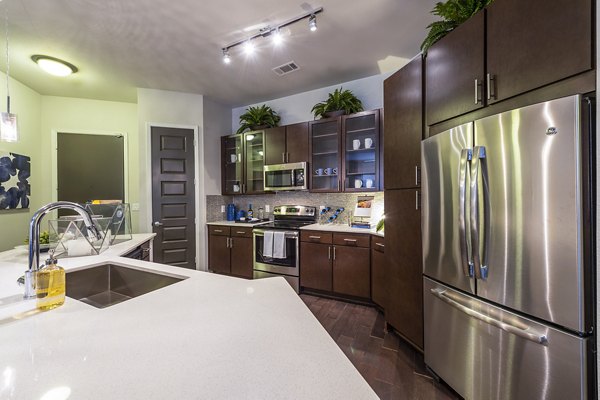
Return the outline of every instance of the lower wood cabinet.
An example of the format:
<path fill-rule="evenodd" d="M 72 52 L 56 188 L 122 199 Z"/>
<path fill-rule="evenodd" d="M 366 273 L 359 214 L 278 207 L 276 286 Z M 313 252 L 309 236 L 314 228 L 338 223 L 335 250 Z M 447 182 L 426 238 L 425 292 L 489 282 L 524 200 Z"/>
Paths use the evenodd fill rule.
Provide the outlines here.
<path fill-rule="evenodd" d="M 385 252 L 384 237 L 373 236 L 371 239 L 371 297 L 373 302 L 385 310 L 386 298 L 386 276 L 385 272 L 386 268 Z"/>
<path fill-rule="evenodd" d="M 252 279 L 253 275 L 253 259 L 252 228 L 244 227 L 232 227 L 209 225 L 209 270 L 218 273 Z"/>
<path fill-rule="evenodd" d="M 304 288 L 332 292 L 336 294 L 365 298 L 370 298 L 371 294 L 370 265 L 370 252 L 369 235 L 353 234 L 345 234 L 316 231 L 303 231 L 301 235 L 301 246 L 300 285 Z"/>
<path fill-rule="evenodd" d="M 423 289 L 420 196 L 420 189 L 385 190 L 385 227 L 386 242 L 395 244 L 386 249 L 385 254 L 387 298 L 385 308 L 385 317 L 387 322 L 414 345 L 423 350 Z"/>

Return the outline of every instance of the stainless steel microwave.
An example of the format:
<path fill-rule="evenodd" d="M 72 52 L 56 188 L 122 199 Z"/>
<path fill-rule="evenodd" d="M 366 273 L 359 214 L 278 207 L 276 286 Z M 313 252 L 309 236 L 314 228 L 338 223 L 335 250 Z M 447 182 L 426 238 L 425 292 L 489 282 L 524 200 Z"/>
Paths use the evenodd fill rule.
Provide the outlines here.
<path fill-rule="evenodd" d="M 272 165 L 264 165 L 264 187 L 265 191 L 278 191 L 301 190 L 305 190 L 308 188 L 307 169 L 307 162 L 301 162 L 297 163 L 292 163 Z"/>

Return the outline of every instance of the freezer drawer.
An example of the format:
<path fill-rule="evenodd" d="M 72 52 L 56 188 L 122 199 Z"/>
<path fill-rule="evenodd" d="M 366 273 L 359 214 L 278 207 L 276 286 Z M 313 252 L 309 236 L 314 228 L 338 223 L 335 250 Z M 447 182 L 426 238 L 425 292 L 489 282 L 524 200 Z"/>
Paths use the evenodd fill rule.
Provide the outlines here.
<path fill-rule="evenodd" d="M 587 399 L 587 383 L 586 364 L 589 339 L 581 338 L 532 321 L 483 302 L 424 277 L 424 295 L 425 361 L 427 365 L 462 396 L 466 399 L 508 400 L 533 399 L 548 400 Z"/>

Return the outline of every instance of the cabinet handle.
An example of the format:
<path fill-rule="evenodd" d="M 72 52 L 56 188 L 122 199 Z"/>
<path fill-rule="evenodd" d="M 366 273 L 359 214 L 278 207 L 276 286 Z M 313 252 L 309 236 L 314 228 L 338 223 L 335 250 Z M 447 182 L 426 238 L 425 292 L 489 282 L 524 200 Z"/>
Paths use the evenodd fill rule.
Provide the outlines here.
<path fill-rule="evenodd" d="M 212 232 L 222 233 L 223 231 L 219 229 L 216 229 Z"/>
<path fill-rule="evenodd" d="M 234 246 L 233 238 L 228 239 L 230 240 L 230 248 L 233 248 Z"/>
<path fill-rule="evenodd" d="M 236 234 L 246 234 L 246 232 L 242 231 L 236 231 Z"/>
<path fill-rule="evenodd" d="M 375 245 L 381 247 L 382 249 L 386 246 L 384 244 L 380 243 L 375 243 Z"/>
<path fill-rule="evenodd" d="M 246 193 L 246 184 L 244 184 L 246 183 L 242 184 L 242 193 Z"/>
<path fill-rule="evenodd" d="M 335 262 L 336 258 L 336 248 L 337 247 L 333 246 L 333 259 Z"/>
<path fill-rule="evenodd" d="M 331 246 L 328 246 L 328 259 L 331 260 Z"/>
<path fill-rule="evenodd" d="M 418 210 L 420 209 L 419 192 L 417 191 L 415 192 L 416 198 L 415 209 Z"/>
<path fill-rule="evenodd" d="M 480 89 L 482 85 L 481 84 L 478 79 L 475 79 L 475 83 L 474 87 L 475 91 L 474 93 L 475 103 L 477 105 L 482 103 L 482 100 L 480 96 Z"/>
<path fill-rule="evenodd" d="M 322 238 L 319 236 L 309 236 L 310 239 L 319 240 Z"/>
<path fill-rule="evenodd" d="M 230 248 L 229 242 L 229 238 L 226 238 L 226 247 L 229 248 Z"/>
<path fill-rule="evenodd" d="M 286 161 L 286 153 L 284 152 L 282 152 L 282 163 L 285 163 Z"/>
<path fill-rule="evenodd" d="M 286 162 L 289 163 L 289 152 L 286 152 Z"/>
<path fill-rule="evenodd" d="M 487 99 L 489 100 L 493 99 L 497 99 L 494 89 L 496 79 L 495 75 L 488 73 L 487 76 Z"/>
<path fill-rule="evenodd" d="M 341 191 L 341 179 L 338 179 L 338 191 Z"/>
<path fill-rule="evenodd" d="M 350 239 L 346 238 L 345 237 L 344 242 L 357 243 L 357 239 Z"/>
<path fill-rule="evenodd" d="M 420 177 L 419 170 L 419 166 L 417 165 L 415 165 L 415 185 L 418 186 L 419 186 Z"/>

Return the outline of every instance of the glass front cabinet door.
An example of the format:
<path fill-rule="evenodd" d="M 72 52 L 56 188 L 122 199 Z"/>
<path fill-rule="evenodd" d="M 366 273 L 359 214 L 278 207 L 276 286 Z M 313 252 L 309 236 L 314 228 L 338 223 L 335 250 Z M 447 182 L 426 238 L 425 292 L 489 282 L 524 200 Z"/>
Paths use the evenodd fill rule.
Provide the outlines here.
<path fill-rule="evenodd" d="M 254 194 L 264 192 L 264 181 L 263 177 L 264 157 L 264 131 L 244 132 L 245 160 L 245 173 L 244 194 Z"/>
<path fill-rule="evenodd" d="M 341 128 L 341 119 L 338 117 L 311 121 L 309 125 L 310 129 L 310 141 L 311 161 L 309 164 L 311 180 L 311 191 L 316 192 L 334 192 L 341 191 L 341 163 L 340 150 Z"/>
<path fill-rule="evenodd" d="M 227 195 L 264 193 L 263 173 L 264 161 L 264 131 L 254 131 L 240 134 L 226 136 L 222 137 L 222 194 Z"/>
<path fill-rule="evenodd" d="M 222 137 L 222 191 L 224 195 L 241 194 L 243 188 L 242 186 L 244 177 L 243 174 L 243 160 L 245 156 L 243 150 L 242 135 L 232 135 Z"/>
<path fill-rule="evenodd" d="M 343 179 L 344 191 L 348 192 L 355 191 L 375 191 L 379 189 L 380 170 L 379 172 L 380 156 L 379 111 L 375 110 L 358 113 L 342 117 L 343 145 L 344 160 L 343 167 Z"/>

